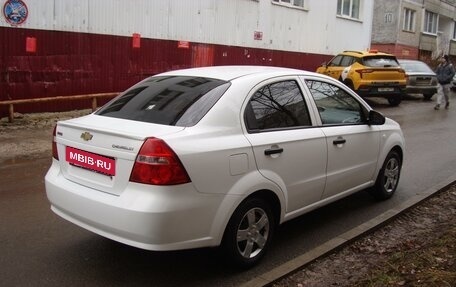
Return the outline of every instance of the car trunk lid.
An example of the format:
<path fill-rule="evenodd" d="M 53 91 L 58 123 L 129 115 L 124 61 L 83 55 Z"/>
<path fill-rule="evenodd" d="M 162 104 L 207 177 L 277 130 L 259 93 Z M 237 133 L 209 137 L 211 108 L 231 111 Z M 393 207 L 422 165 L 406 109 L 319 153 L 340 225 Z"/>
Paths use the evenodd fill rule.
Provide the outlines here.
<path fill-rule="evenodd" d="M 129 182 L 130 175 L 138 153 L 145 139 L 149 137 L 160 137 L 183 130 L 183 127 L 161 125 L 94 115 L 93 114 L 84 117 L 61 122 L 57 124 L 55 139 L 57 146 L 60 166 L 64 177 L 73 182 L 110 194 L 120 195 Z"/>
<path fill-rule="evenodd" d="M 363 67 L 355 68 L 355 71 L 358 72 L 363 80 L 372 81 L 381 81 L 396 82 L 399 84 L 405 84 L 405 72 L 400 66 L 395 57 L 383 55 L 377 55 L 373 56 L 363 57 Z"/>

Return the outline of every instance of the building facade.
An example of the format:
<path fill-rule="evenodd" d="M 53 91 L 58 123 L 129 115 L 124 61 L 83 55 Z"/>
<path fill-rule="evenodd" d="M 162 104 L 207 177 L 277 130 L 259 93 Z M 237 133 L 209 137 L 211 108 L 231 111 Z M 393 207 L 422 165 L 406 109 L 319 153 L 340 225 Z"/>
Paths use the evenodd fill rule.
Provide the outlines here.
<path fill-rule="evenodd" d="M 339 0 L 335 1 L 305 0 L 172 0 L 165 1 L 151 0 L 124 1 L 120 0 L 2 0 L 0 4 L 4 11 L 0 17 L 0 100 L 21 99 L 122 91 L 134 83 L 148 76 L 168 70 L 209 65 L 260 65 L 281 66 L 312 70 L 341 50 L 352 49 L 366 50 L 370 47 L 374 0 Z M 72 102 L 16 107 L 17 111 L 35 111 L 79 108 Z"/>
<path fill-rule="evenodd" d="M 449 55 L 454 59 L 456 56 L 456 0 L 384 0 L 375 2 L 371 48 L 377 49 L 395 54 L 398 58 L 415 59 L 420 59 L 429 63 L 441 55 L 445 54 Z"/>

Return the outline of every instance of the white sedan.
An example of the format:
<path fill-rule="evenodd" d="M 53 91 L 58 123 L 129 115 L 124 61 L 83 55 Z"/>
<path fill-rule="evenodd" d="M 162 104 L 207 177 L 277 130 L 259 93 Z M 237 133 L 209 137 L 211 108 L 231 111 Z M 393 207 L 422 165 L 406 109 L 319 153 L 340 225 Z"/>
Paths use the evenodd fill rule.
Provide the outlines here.
<path fill-rule="evenodd" d="M 150 77 L 133 86 L 92 114 L 79 118 L 58 122 L 54 131 L 52 164 L 45 178 L 46 191 L 53 211 L 64 219 L 102 236 L 136 247 L 156 251 L 221 246 L 231 261 L 242 267 L 249 267 L 257 263 L 265 254 L 277 225 L 346 196 L 365 189 L 378 199 L 389 199 L 397 189 L 404 153 L 404 139 L 399 124 L 370 108 L 362 99 L 340 82 L 324 75 L 287 68 L 246 66 L 222 66 L 173 71 Z"/>

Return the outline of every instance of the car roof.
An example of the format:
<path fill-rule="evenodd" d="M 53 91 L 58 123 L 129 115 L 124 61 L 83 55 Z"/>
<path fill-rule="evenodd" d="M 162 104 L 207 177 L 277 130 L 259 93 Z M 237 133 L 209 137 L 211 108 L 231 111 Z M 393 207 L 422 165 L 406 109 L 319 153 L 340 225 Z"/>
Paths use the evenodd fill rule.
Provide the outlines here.
<path fill-rule="evenodd" d="M 410 62 L 410 63 L 414 62 L 417 63 L 425 63 L 423 62 L 418 60 L 406 59 L 398 59 L 399 62 L 405 63 Z"/>
<path fill-rule="evenodd" d="M 416 74 L 433 74 L 435 75 L 434 71 L 430 68 L 428 64 L 424 62 L 419 60 L 407 59 L 398 59 L 399 64 L 403 67 L 407 74 L 411 74 L 409 75 Z M 418 67 L 423 67 L 421 68 L 416 68 Z"/>
<path fill-rule="evenodd" d="M 429 67 L 429 65 L 428 64 L 424 62 L 419 60 L 407 59 L 398 59 L 398 62 L 401 64 L 405 64 L 409 63 L 412 64 L 416 64 L 423 65 Z"/>
<path fill-rule="evenodd" d="M 349 50 L 342 52 L 341 54 L 345 55 L 349 55 L 357 57 L 374 56 L 393 56 L 394 58 L 394 55 L 382 52 L 379 52 L 375 50 L 363 51 L 351 50 L 347 51 Z"/>
<path fill-rule="evenodd" d="M 251 75 L 259 75 L 278 76 L 295 74 L 305 75 L 303 74 L 312 75 L 315 73 L 302 70 L 288 68 L 268 66 L 210 66 L 208 67 L 204 67 L 176 70 L 162 73 L 155 76 L 189 76 L 204 77 L 224 80 L 226 81 L 230 81 L 237 78 L 246 76 Z"/>

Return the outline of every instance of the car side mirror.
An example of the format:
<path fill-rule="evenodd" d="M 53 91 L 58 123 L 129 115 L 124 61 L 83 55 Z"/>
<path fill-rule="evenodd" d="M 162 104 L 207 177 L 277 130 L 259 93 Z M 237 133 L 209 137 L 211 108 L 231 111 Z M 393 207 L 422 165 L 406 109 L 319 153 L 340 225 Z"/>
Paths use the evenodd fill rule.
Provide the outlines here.
<path fill-rule="evenodd" d="M 373 110 L 370 110 L 368 116 L 368 124 L 371 125 L 383 125 L 385 122 L 385 116 L 381 113 L 377 111 Z"/>

